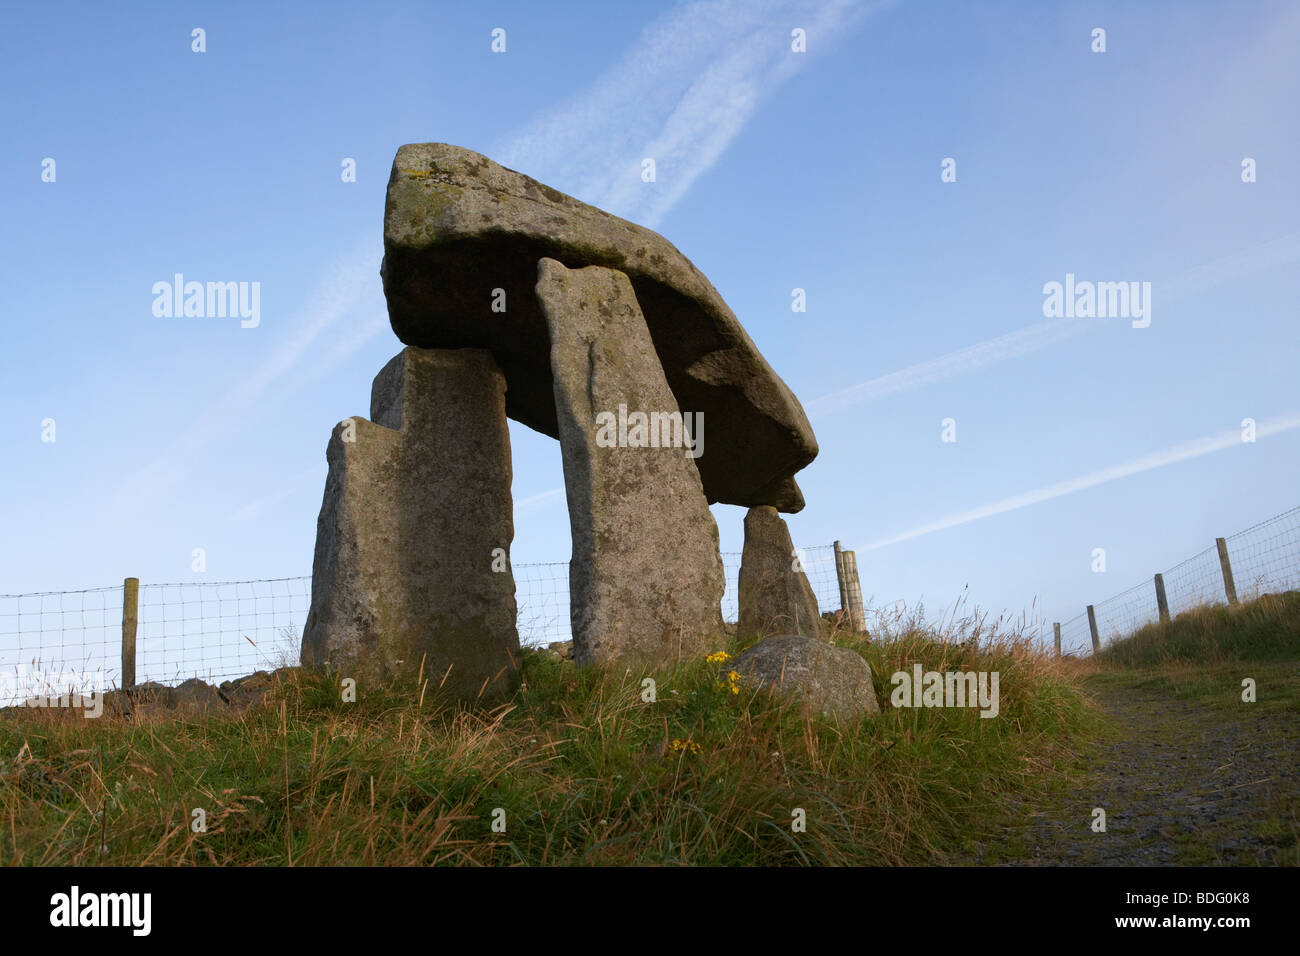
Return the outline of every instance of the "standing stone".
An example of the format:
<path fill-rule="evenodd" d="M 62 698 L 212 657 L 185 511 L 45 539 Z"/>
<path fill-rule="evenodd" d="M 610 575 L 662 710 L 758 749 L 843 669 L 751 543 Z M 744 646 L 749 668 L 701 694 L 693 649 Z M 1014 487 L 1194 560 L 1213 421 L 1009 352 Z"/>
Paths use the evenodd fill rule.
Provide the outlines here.
<path fill-rule="evenodd" d="M 750 509 L 746 514 L 744 547 L 738 583 L 738 634 L 745 636 L 780 634 L 798 634 L 819 639 L 823 633 L 816 597 L 804 571 L 794 569 L 796 557 L 787 525 L 773 506 L 758 506 Z"/>
<path fill-rule="evenodd" d="M 355 417 L 336 426 L 327 451 L 329 470 L 318 526 L 313 573 L 312 603 L 303 636 L 302 663 L 329 666 L 359 685 L 415 678 L 422 668 L 429 685 L 458 700 L 492 702 L 509 694 L 518 685 L 520 660 L 514 583 L 507 559 L 513 535 L 510 450 L 505 409 L 505 380 L 489 353 L 479 350 L 427 350 L 407 348 L 384 367 L 372 385 L 371 421 Z"/>
<path fill-rule="evenodd" d="M 720 601 L 725 587 L 717 531 L 693 456 L 704 452 L 704 429 L 692 412 L 689 429 L 668 385 L 630 281 L 622 272 L 597 266 L 571 270 L 553 259 L 540 259 L 536 292 L 549 328 L 554 393 L 572 533 L 570 593 L 574 656 L 578 664 L 603 663 L 616 657 L 649 665 L 704 653 L 721 634 Z"/>

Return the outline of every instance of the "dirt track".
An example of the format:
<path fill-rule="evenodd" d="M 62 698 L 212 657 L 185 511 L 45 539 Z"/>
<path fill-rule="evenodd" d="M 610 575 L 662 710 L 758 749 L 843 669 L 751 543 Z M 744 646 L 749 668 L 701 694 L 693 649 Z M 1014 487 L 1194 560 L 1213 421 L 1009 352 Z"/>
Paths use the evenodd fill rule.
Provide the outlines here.
<path fill-rule="evenodd" d="M 1279 863 L 1280 845 L 1291 843 L 1294 823 L 1281 808 L 1300 794 L 1300 729 L 1282 715 L 1264 713 L 1244 704 L 1240 712 L 1226 714 L 1146 689 L 1094 689 L 1095 698 L 1114 721 L 1118 737 L 1105 743 L 1086 782 L 1075 792 L 1058 797 L 1052 807 L 1026 808 L 1025 824 L 1007 830 L 1008 850 L 996 861 L 1028 865 L 1242 865 Z M 1106 810 L 1106 832 L 1092 831 L 1093 808 Z"/>

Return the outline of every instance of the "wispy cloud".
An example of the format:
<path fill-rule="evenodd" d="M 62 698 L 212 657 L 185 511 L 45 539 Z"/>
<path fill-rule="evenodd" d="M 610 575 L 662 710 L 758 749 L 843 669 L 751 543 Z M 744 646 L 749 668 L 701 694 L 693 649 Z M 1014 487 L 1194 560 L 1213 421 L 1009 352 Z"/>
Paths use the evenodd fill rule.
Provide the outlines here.
<path fill-rule="evenodd" d="M 281 503 L 297 495 L 311 485 L 318 490 L 325 467 L 323 461 L 301 472 L 292 479 L 277 486 L 271 493 L 247 503 L 231 514 L 229 520 L 233 523 L 239 524 L 246 523 L 261 516 L 270 507 Z"/>
<path fill-rule="evenodd" d="M 886 397 L 949 379 L 1062 342 L 1096 327 L 1093 323 L 1085 321 L 1050 320 L 988 340 L 818 398 L 806 403 L 805 411 L 814 420 L 853 405 Z"/>
<path fill-rule="evenodd" d="M 1212 288 L 1252 274 L 1265 271 L 1300 260 L 1300 232 L 1295 232 L 1211 261 L 1194 268 L 1159 286 L 1158 290 L 1163 299 L 1173 301 L 1195 295 Z"/>
<path fill-rule="evenodd" d="M 558 184 L 594 203 L 651 226 L 673 207 L 749 121 L 763 98 L 789 79 L 811 59 L 825 53 L 872 12 L 892 3 L 851 0 L 729 0 L 689 3 L 653 23 L 629 52 L 582 94 L 531 124 L 498 151 L 496 158 L 535 177 Z M 290 384 L 297 389 L 345 361 L 389 327 L 381 309 L 327 341 L 331 347 L 322 353 L 319 346 L 326 333 L 370 299 L 380 302 L 378 272 L 380 251 L 367 239 L 355 254 L 335 263 L 293 334 L 249 376 L 232 387 L 198 422 L 119 488 L 116 496 L 156 495 L 179 482 L 196 453 L 233 427 L 270 387 L 312 355 L 312 367 Z M 654 185 L 640 182 L 640 162 L 646 155 L 656 158 L 659 176 Z M 797 26 L 807 31 L 809 53 L 790 52 L 791 30 Z M 523 506 L 562 493 L 562 489 L 519 502 Z M 234 520 L 248 520 L 251 504 L 235 513 Z"/>
<path fill-rule="evenodd" d="M 302 360 L 325 333 L 377 295 L 382 299 L 378 274 L 380 254 L 373 238 L 352 254 L 344 256 L 330 268 L 298 320 L 287 323 L 292 331 L 250 375 L 224 389 L 221 396 L 180 436 L 138 472 L 130 476 L 116 491 L 115 500 L 120 501 L 141 497 L 152 498 L 164 492 L 181 480 L 197 453 L 221 435 L 239 427 L 264 393 Z M 275 328 L 276 322 L 265 320 L 258 330 L 242 333 L 260 336 Z"/>
<path fill-rule="evenodd" d="M 1241 430 L 1233 429 L 1221 433 L 1174 445 L 1140 457 L 1074 478 L 1014 495 L 916 527 L 905 532 L 875 541 L 858 550 L 869 551 L 992 516 L 1022 508 L 1120 479 L 1243 444 Z M 1295 411 L 1269 420 L 1258 422 L 1256 428 L 1257 440 L 1300 427 L 1300 411 Z"/>
<path fill-rule="evenodd" d="M 875 400 L 942 381 L 1058 344 L 1082 334 L 1104 328 L 1112 320 L 1058 319 L 1035 324 L 805 402 L 805 411 L 814 420 L 863 402 Z M 1162 307 L 1240 278 L 1300 260 L 1300 231 L 1206 263 L 1171 278 L 1153 283 L 1153 297 Z"/>
<path fill-rule="evenodd" d="M 331 333 L 328 337 L 331 346 L 325 351 L 315 350 L 306 368 L 300 368 L 292 381 L 286 384 L 285 391 L 289 393 L 298 391 L 328 376 L 376 338 L 388 336 L 391 341 L 390 355 L 395 354 L 403 347 L 392 335 L 391 326 L 382 294 L 375 292 L 373 305 L 359 307 L 345 328 Z M 366 412 L 369 407 L 367 394 L 359 396 L 362 403 L 361 411 Z"/>
<path fill-rule="evenodd" d="M 514 503 L 514 510 L 518 511 L 540 503 L 550 501 L 565 494 L 565 487 L 559 487 L 519 500 Z"/>
<path fill-rule="evenodd" d="M 893 4 L 852 0 L 726 0 L 689 3 L 652 23 L 628 52 L 586 91 L 536 120 L 497 150 L 500 161 L 626 218 L 654 227 L 716 161 L 754 115 L 761 102 L 811 61 L 826 53 L 872 14 Z M 807 31 L 807 54 L 791 51 L 791 32 L 796 26 Z M 646 156 L 656 161 L 656 182 L 641 182 L 641 163 Z"/>

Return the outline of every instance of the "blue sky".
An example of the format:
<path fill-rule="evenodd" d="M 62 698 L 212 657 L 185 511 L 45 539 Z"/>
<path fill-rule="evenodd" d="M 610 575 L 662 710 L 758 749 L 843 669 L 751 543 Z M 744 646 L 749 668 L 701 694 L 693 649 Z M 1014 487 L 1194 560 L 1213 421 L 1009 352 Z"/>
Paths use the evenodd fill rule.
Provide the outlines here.
<path fill-rule="evenodd" d="M 788 521 L 796 544 L 856 547 L 866 595 L 942 607 L 967 592 L 979 606 L 1061 620 L 1244 527 L 1300 503 L 1299 186 L 1297 182 L 1300 7 L 1293 3 L 737 3 L 133 4 L 130 15 L 96 4 L 8 5 L 0 35 L 0 194 L 3 303 L 0 593 L 194 579 L 191 552 L 203 547 L 212 581 L 309 574 L 333 423 L 368 411 L 370 380 L 396 351 L 378 277 L 384 192 L 395 149 L 408 141 L 457 143 L 663 233 L 708 276 L 809 412 L 822 453 L 799 477 L 809 506 Z M 515 562 L 567 560 L 570 543 L 558 444 L 513 423 Z M 1070 273 L 1082 280 L 1151 282 L 1151 323 L 1043 317 L 1043 286 Z M 260 325 L 243 329 L 237 319 L 155 317 L 151 287 L 179 272 L 191 280 L 260 282 Z M 724 552 L 741 550 L 743 509 L 715 505 Z M 1260 423 L 1256 443 L 1232 440 L 1247 416 Z M 657 182 L 640 181 L 641 157 L 656 158 Z M 957 182 L 940 182 L 944 158 L 956 159 Z M 807 31 L 807 53 L 790 51 L 795 27 Z M 1257 182 L 1242 183 L 1242 158 L 1256 160 Z M 792 289 L 806 289 L 807 312 L 791 311 Z M 356 159 L 357 182 L 341 181 L 343 159 Z M 1090 50 L 1095 27 L 1106 29 L 1106 53 Z M 191 51 L 194 27 L 206 30 L 206 53 Z M 940 441 L 943 419 L 956 420 L 956 442 Z M 506 30 L 506 53 L 489 49 L 496 27 Z M 1106 548 L 1107 572 L 1091 570 L 1096 547 Z M 44 159 L 55 159 L 55 182 L 42 181 Z"/>

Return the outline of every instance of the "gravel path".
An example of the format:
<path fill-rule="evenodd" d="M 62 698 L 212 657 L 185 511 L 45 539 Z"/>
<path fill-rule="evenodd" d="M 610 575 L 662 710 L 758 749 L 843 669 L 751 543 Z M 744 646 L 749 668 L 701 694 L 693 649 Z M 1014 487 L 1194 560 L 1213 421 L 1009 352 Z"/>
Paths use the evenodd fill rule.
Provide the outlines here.
<path fill-rule="evenodd" d="M 1099 703 L 1115 722 L 1119 737 L 1105 743 L 1094 770 L 1077 790 L 1057 798 L 1054 807 L 1026 808 L 1025 826 L 1008 828 L 1009 849 L 1000 859 L 1023 865 L 1243 865 L 1278 862 L 1280 846 L 1294 843 L 1294 810 L 1300 790 L 1300 729 L 1283 714 L 1261 712 L 1244 703 L 1239 711 L 1215 711 L 1150 690 L 1127 688 L 1093 690 Z M 1106 811 L 1106 833 L 1092 832 L 1093 808 Z"/>

